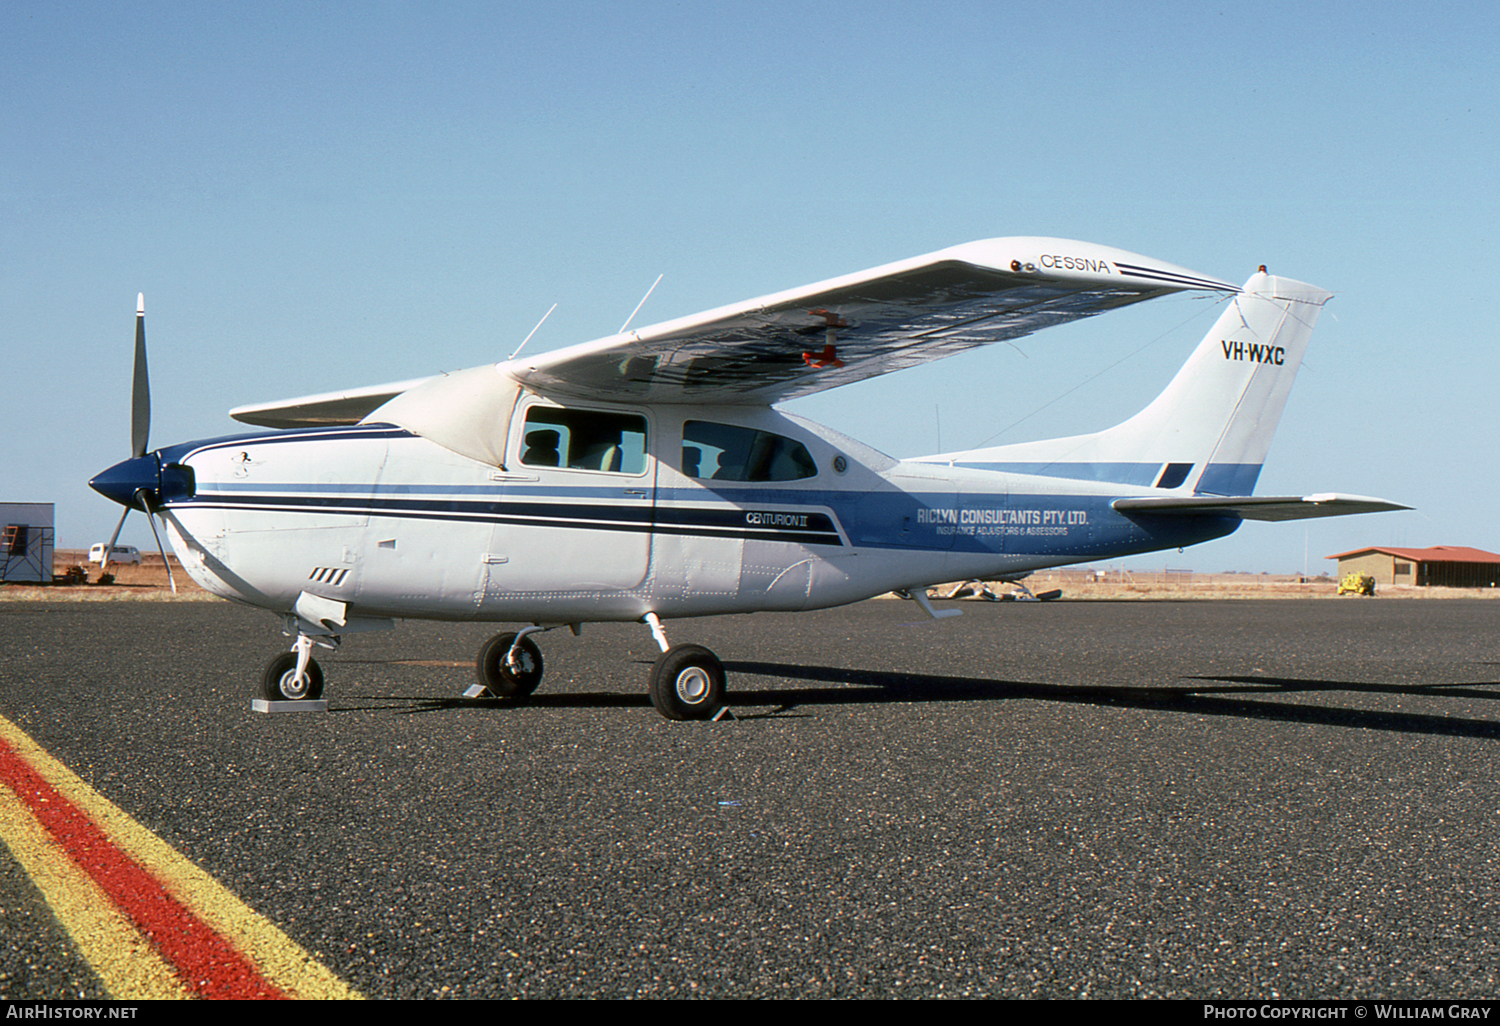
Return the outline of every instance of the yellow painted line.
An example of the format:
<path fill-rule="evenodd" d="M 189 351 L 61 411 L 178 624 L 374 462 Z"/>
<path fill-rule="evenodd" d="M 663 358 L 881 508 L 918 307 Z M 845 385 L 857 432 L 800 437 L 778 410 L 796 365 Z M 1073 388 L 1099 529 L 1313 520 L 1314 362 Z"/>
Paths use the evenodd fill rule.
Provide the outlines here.
<path fill-rule="evenodd" d="M 166 891 L 251 961 L 268 980 L 291 997 L 307 999 L 359 999 L 359 994 L 263 917 L 244 904 L 219 883 L 103 797 L 32 741 L 27 735 L 5 718 L 0 716 L 0 737 L 41 777 L 87 815 L 118 848 L 157 878 Z M 49 895 L 48 901 L 56 911 L 58 906 Z"/>
<path fill-rule="evenodd" d="M 81 954 L 95 970 L 108 994 L 119 1001 L 182 999 L 191 996 L 171 968 L 153 949 L 149 942 L 115 906 L 88 874 L 78 868 L 19 798 L 7 787 L 0 783 L 0 838 L 34 883 Z"/>

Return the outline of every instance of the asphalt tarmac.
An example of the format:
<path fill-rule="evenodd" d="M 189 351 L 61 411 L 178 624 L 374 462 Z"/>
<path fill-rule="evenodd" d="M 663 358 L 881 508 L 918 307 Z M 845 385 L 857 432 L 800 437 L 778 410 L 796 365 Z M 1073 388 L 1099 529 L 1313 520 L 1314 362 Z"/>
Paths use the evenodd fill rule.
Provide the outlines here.
<path fill-rule="evenodd" d="M 1492 998 L 1500 988 L 1499 601 L 1350 600 L 963 604 L 964 617 L 934 623 L 912 604 L 886 599 L 835 611 L 667 622 L 669 638 L 711 646 L 729 668 L 733 721 L 668 723 L 649 706 L 644 679 L 657 651 L 644 625 L 604 625 L 540 636 L 548 674 L 526 705 L 463 700 L 475 652 L 496 626 L 410 623 L 322 655 L 330 713 L 268 716 L 249 710 L 254 678 L 285 642 L 271 617 L 225 604 L 0 603 L 0 713 L 369 997 L 851 997 Z M 23 871 L 0 849 L 0 998 L 100 996 L 97 984 Z"/>

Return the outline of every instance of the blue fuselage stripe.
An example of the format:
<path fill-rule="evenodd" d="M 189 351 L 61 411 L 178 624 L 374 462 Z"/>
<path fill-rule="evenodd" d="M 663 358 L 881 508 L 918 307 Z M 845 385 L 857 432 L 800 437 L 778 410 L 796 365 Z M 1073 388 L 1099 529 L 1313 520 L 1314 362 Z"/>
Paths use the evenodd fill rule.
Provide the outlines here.
<path fill-rule="evenodd" d="M 361 496 L 272 493 L 263 491 L 259 494 L 222 495 L 207 491 L 189 501 L 172 503 L 173 508 L 256 509 L 271 511 L 493 523 L 700 536 L 753 538 L 839 546 L 843 543 L 830 516 L 819 512 L 766 512 L 737 509 L 654 507 L 645 501 L 635 504 L 514 501 L 509 500 L 481 502 L 451 498 L 407 499 Z"/>

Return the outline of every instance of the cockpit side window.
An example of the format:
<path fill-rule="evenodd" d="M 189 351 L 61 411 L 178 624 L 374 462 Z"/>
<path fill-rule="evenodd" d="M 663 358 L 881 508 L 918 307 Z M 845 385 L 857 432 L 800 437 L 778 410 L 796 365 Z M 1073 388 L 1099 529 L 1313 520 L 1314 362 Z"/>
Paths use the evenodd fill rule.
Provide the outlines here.
<path fill-rule="evenodd" d="M 817 475 L 817 466 L 803 443 L 787 437 L 746 427 L 701 421 L 686 421 L 683 430 L 682 471 L 686 476 L 703 479 L 752 482 L 787 481 L 809 478 Z"/>
<path fill-rule="evenodd" d="M 640 474 L 646 470 L 646 420 L 641 416 L 590 410 L 534 406 L 528 410 L 522 436 L 521 463 L 530 466 Z"/>

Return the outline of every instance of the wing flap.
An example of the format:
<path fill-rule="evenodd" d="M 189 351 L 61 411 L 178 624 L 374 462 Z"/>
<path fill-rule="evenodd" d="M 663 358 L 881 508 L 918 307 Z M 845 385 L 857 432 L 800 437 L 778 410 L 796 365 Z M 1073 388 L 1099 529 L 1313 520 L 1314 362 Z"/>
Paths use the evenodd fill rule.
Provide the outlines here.
<path fill-rule="evenodd" d="M 1285 521 L 1376 512 L 1406 510 L 1411 507 L 1376 498 L 1332 493 L 1320 493 L 1306 496 L 1174 497 L 1140 497 L 1120 499 L 1111 504 L 1113 508 L 1122 513 L 1187 516 L 1200 515 L 1238 516 L 1242 519 L 1264 521 Z"/>

